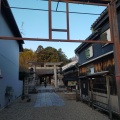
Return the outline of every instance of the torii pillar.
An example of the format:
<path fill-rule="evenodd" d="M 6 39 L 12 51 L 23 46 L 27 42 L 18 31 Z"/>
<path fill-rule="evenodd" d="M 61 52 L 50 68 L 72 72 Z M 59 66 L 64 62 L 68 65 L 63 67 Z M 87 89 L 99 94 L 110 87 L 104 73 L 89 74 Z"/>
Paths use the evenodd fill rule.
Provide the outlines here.
<path fill-rule="evenodd" d="M 58 88 L 58 84 L 57 77 L 57 73 L 56 64 L 54 64 L 54 74 L 55 84 L 55 88 Z"/>
<path fill-rule="evenodd" d="M 60 63 L 54 63 L 54 74 L 55 84 L 55 88 L 58 88 L 58 84 L 57 75 L 57 69 L 58 67 L 57 66 L 62 64 L 62 62 L 58 62 Z"/>
<path fill-rule="evenodd" d="M 44 66 L 50 65 L 54 66 L 50 68 L 54 70 L 54 74 L 55 86 L 56 90 L 58 88 L 58 84 L 57 75 L 57 69 L 59 69 L 58 65 L 59 66 L 63 63 L 61 62 L 54 62 L 56 63 L 52 62 L 54 63 L 50 62 L 52 63 L 45 63 Z"/>

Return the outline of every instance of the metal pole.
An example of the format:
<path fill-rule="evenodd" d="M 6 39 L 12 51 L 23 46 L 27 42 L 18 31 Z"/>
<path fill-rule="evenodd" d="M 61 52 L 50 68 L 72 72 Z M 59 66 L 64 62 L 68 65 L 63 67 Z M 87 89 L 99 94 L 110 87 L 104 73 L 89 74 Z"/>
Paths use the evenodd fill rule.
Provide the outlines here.
<path fill-rule="evenodd" d="M 22 40 L 35 41 L 43 41 L 54 42 L 78 42 L 78 43 L 82 42 L 89 43 L 102 43 L 100 44 L 105 43 L 110 43 L 110 44 L 114 42 L 109 41 L 105 40 L 107 41 L 95 40 L 68 40 L 64 39 L 66 40 L 62 39 L 53 39 L 50 41 L 50 39 L 46 38 L 28 38 L 14 37 L 0 36 L 0 41 L 1 39 L 4 40 L 20 40 L 18 41 Z"/>
<path fill-rule="evenodd" d="M 48 7 L 49 13 L 48 11 L 49 17 L 49 39 L 51 42 L 52 38 L 52 18 L 51 5 L 51 0 L 49 0 L 48 3 Z"/>
<path fill-rule="evenodd" d="M 1 14 L 1 0 L 0 1 L 0 14 Z M 0 27 L 1 25 L 1 17 L 0 19 Z M 1 15 L 0 15 L 0 16 L 1 16 Z"/>
<path fill-rule="evenodd" d="M 69 31 L 69 6 L 67 1 L 66 4 L 66 14 L 67 26 L 67 40 L 71 39 L 70 38 Z"/>
<path fill-rule="evenodd" d="M 113 38 L 114 42 L 114 53 L 115 67 L 115 74 L 116 78 L 117 92 L 118 98 L 119 112 L 120 114 L 120 47 L 119 34 L 118 27 L 117 14 L 116 5 L 116 1 L 115 1 L 113 2 L 111 3 L 113 4 L 110 4 L 111 11 L 110 11 L 112 15 L 113 19 L 112 19 L 113 33 L 114 33 L 113 36 L 114 40 Z"/>
<path fill-rule="evenodd" d="M 114 34 L 113 30 L 113 26 L 112 24 L 113 20 L 112 22 L 112 16 L 111 11 L 112 13 L 110 5 L 108 5 L 108 9 L 109 21 L 110 33 L 112 43 L 114 41 L 113 32 Z"/>
<path fill-rule="evenodd" d="M 80 1 L 70 0 L 60 0 L 59 2 L 66 2 L 76 4 L 84 4 L 89 5 L 102 6 L 107 6 L 107 4 L 105 3 L 104 4 L 100 2 L 99 3 L 97 2 L 90 2 L 86 1 L 88 2 L 83 1 L 85 2 Z M 57 0 L 53 0 L 51 1 L 57 2 L 59 1 Z M 107 0 L 107 2 L 110 2 L 112 0 Z M 106 1 L 103 0 L 104 3 Z M 43 0 L 45 1 L 47 0 Z M 97 1 L 98 0 L 96 0 L 96 1 Z"/>

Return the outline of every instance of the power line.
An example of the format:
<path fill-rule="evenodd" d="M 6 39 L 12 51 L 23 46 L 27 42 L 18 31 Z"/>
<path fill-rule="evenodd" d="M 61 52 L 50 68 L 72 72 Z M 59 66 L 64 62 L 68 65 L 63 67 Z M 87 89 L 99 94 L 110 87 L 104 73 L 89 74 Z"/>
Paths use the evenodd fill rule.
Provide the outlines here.
<path fill-rule="evenodd" d="M 19 9 L 30 10 L 43 11 L 48 11 L 50 10 L 41 9 L 28 8 L 15 7 L 10 7 L 8 8 Z M 68 12 L 68 13 L 81 14 L 96 15 L 101 15 L 99 14 L 91 13 L 87 13 L 77 12 Z M 53 12 L 57 12 L 66 13 L 66 11 L 61 11 L 51 10 Z"/>
<path fill-rule="evenodd" d="M 57 11 L 60 0 L 57 2 L 56 11 Z"/>
<path fill-rule="evenodd" d="M 11 9 L 9 8 L 14 9 L 18 9 L 27 10 L 40 11 L 44 11 L 48 12 L 50 10 L 45 9 L 41 9 L 33 8 L 28 8 L 24 7 L 26 8 L 20 7 L 10 7 L 6 6 L 3 0 L 2 1 L 3 3 L 6 8 Z M 76 12 L 69 12 L 67 13 L 76 14 L 81 14 L 94 15 L 101 15 L 99 14 L 92 13 L 88 13 Z M 50 11 L 55 12 L 66 13 L 66 11 L 60 11 L 52 10 Z"/>

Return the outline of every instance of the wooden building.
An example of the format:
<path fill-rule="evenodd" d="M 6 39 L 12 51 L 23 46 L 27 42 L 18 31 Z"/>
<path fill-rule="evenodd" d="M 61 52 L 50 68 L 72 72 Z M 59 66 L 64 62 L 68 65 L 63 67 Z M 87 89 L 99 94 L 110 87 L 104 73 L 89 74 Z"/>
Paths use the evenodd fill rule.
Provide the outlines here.
<path fill-rule="evenodd" d="M 78 70 L 77 65 L 78 61 L 72 61 L 72 62 L 62 67 L 63 75 L 63 80 L 64 84 L 66 87 L 71 89 L 72 92 L 72 89 L 75 89 L 76 83 L 78 80 Z"/>
<path fill-rule="evenodd" d="M 87 43 L 83 43 L 75 49 L 75 52 L 79 59 L 78 61 L 79 65 L 79 74 L 80 90 L 80 94 L 81 100 L 85 100 L 89 102 L 91 104 L 92 102 L 92 106 L 96 106 L 109 112 L 111 116 L 111 114 L 112 112 L 117 113 L 119 112 L 118 103 L 119 102 L 118 100 L 116 84 L 115 76 L 114 55 L 113 56 L 114 51 L 113 44 Z M 101 14 L 99 18 L 95 21 L 91 27 L 92 31 L 92 34 L 85 40 L 91 40 L 89 39 L 96 40 L 106 40 L 111 41 L 110 31 L 109 27 L 109 23 L 108 12 L 106 8 Z M 120 1 L 118 1 L 117 4 L 117 16 L 119 22 L 120 20 Z M 119 34 L 120 32 L 120 23 L 118 22 Z"/>

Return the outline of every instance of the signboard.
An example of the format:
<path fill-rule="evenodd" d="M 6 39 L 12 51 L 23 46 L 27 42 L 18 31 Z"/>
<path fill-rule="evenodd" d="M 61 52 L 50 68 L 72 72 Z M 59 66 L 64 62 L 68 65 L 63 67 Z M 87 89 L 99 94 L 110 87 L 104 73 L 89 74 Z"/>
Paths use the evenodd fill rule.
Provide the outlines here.
<path fill-rule="evenodd" d="M 76 81 L 68 81 L 68 86 L 76 86 Z"/>

